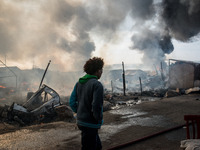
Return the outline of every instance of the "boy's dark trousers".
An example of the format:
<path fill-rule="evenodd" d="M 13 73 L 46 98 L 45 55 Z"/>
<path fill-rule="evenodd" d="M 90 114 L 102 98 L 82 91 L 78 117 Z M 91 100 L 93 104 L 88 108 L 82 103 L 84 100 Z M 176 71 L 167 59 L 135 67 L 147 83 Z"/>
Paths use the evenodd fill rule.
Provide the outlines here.
<path fill-rule="evenodd" d="M 80 149 L 85 150 L 101 150 L 102 148 L 101 141 L 98 134 L 98 129 L 94 128 L 90 128 L 82 126 L 77 125 L 79 126 L 78 127 L 81 131 L 81 140 L 82 148 Z"/>

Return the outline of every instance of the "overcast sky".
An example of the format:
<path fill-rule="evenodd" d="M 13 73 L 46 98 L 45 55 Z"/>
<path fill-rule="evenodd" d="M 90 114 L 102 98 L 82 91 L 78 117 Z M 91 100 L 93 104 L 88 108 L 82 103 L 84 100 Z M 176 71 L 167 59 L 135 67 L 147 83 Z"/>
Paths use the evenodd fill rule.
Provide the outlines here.
<path fill-rule="evenodd" d="M 167 58 L 172 59 L 177 59 L 191 61 L 200 62 L 200 57 L 199 59 L 200 53 L 200 40 L 196 40 L 198 41 L 186 43 L 178 41 L 173 41 L 174 47 L 174 51 L 170 54 L 169 55 Z"/>
<path fill-rule="evenodd" d="M 196 0 L 128 0 L 36 0 L 0 0 L 0 59 L 4 61 L 6 55 L 6 64 L 10 66 L 17 66 L 23 69 L 31 69 L 33 65 L 41 68 L 45 68 L 49 60 L 52 60 L 50 68 L 62 71 L 67 71 L 80 70 L 86 60 L 93 56 L 103 57 L 106 64 L 119 64 L 123 61 L 127 64 L 140 64 L 151 67 L 153 64 L 157 64 L 170 58 L 177 59 L 195 61 L 200 61 L 199 58 L 200 51 L 199 47 L 200 43 L 199 33 L 200 29 L 200 1 Z"/>

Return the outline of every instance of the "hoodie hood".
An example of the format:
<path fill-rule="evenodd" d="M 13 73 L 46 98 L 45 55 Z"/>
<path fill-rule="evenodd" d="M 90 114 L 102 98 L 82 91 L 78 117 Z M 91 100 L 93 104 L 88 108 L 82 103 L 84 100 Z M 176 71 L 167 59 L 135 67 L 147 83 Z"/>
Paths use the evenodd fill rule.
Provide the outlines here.
<path fill-rule="evenodd" d="M 86 74 L 86 75 L 82 77 L 79 79 L 79 83 L 83 84 L 87 82 L 89 79 L 93 78 L 98 79 L 97 76 L 93 75 Z"/>

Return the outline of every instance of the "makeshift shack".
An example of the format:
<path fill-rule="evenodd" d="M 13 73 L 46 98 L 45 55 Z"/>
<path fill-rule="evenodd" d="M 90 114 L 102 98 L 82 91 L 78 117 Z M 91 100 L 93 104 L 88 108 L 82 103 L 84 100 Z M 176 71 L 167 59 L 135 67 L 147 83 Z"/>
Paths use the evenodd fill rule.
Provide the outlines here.
<path fill-rule="evenodd" d="M 200 85 L 200 63 L 189 61 L 177 60 L 173 59 L 169 59 L 169 88 L 174 89 L 178 88 L 182 89 L 186 89 L 195 87 L 199 87 Z"/>

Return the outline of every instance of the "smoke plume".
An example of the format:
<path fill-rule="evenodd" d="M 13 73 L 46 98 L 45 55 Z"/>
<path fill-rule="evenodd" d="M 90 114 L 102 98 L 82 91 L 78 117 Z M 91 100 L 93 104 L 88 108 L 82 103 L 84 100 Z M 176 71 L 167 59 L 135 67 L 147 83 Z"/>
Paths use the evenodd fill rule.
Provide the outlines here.
<path fill-rule="evenodd" d="M 136 5 L 137 10 L 133 7 L 136 12 L 139 12 L 139 15 L 135 12 L 140 19 L 139 25 L 137 20 L 134 26 L 136 29 L 131 39 L 133 43 L 132 49 L 137 49 L 143 53 L 143 60 L 144 64 L 159 64 L 159 61 L 163 61 L 165 58 L 165 54 L 170 54 L 174 49 L 173 44 L 171 40 L 174 39 L 184 42 L 190 42 L 193 40 L 192 38 L 198 35 L 200 30 L 200 1 L 194 0 L 163 0 L 162 2 L 150 1 L 143 7 L 144 0 L 143 2 L 138 1 L 139 5 Z M 134 14 L 133 19 L 138 19 Z"/>
<path fill-rule="evenodd" d="M 164 10 L 162 15 L 164 22 L 165 20 L 166 25 L 170 32 L 170 35 L 174 38 L 181 41 L 186 42 L 198 34 L 200 30 L 200 1 L 196 0 L 164 0 L 163 2 L 163 6 Z"/>
<path fill-rule="evenodd" d="M 18 0 L 14 1 L 8 0 L 2 0 L 0 3 L 0 45 L 1 57 L 6 55 L 9 60 L 22 65 L 32 65 L 33 61 L 35 66 L 44 68 L 50 59 L 54 62 L 54 68 L 63 71 L 76 70 L 80 70 L 84 62 L 91 57 L 96 48 L 97 42 L 92 37 L 92 33 L 105 40 L 103 41 L 108 44 L 115 39 L 118 34 L 121 25 L 128 16 L 132 18 L 131 31 L 133 34 L 131 39 L 133 43 L 131 49 L 140 51 L 143 55 L 143 62 L 149 64 L 148 60 L 153 63 L 157 63 L 165 58 L 165 54 L 171 53 L 174 48 L 171 40 L 174 39 L 185 42 L 192 41 L 194 36 L 198 36 L 200 28 L 200 1 L 196 0 L 137 0 L 92 0 L 88 1 L 84 0 L 47 0 L 49 1 L 41 0 L 36 1 L 30 0 Z M 103 49 L 101 53 L 103 55 L 105 50 Z"/>
<path fill-rule="evenodd" d="M 66 93 L 70 94 L 72 88 L 82 72 L 84 62 L 92 56 L 101 42 L 105 43 L 101 48 L 99 53 L 103 58 L 109 50 L 109 45 L 113 45 L 120 42 L 122 38 L 126 38 L 131 35 L 132 46 L 126 45 L 132 50 L 141 52 L 143 55 L 142 61 L 144 65 L 152 67 L 159 64 L 165 60 L 166 54 L 170 54 L 174 49 L 172 41 L 173 39 L 185 42 L 191 42 L 199 37 L 200 25 L 200 0 L 36 0 L 0 0 L 0 59 L 7 57 L 7 63 L 9 67 L 9 62 L 23 69 L 26 68 L 30 69 L 33 65 L 40 68 L 45 69 L 48 62 L 52 60 L 49 71 L 43 83 L 50 85 L 61 93 Z M 44 70 L 34 69 L 29 72 L 24 69 L 23 74 L 18 75 L 18 84 L 30 82 L 29 84 L 37 87 Z M 111 54 L 107 59 L 111 59 L 115 56 Z M 78 71 L 80 72 L 74 72 L 62 73 L 66 71 Z M 12 85 L 15 85 L 15 76 L 14 78 Z M 54 72 L 50 72 L 51 68 Z M 60 72 L 54 71 L 59 70 Z"/>

